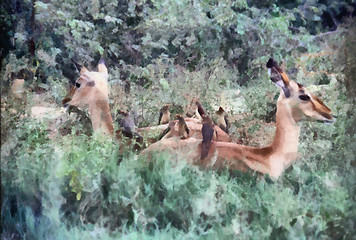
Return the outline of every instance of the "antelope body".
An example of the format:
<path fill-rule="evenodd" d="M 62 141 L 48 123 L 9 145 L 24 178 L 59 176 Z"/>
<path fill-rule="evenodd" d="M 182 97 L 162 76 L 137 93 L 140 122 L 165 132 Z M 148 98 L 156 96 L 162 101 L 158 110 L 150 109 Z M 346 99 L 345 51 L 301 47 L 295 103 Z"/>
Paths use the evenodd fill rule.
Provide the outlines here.
<path fill-rule="evenodd" d="M 90 71 L 83 66 L 80 72 L 80 77 L 76 80 L 75 84 L 64 98 L 62 102 L 65 105 L 71 105 L 79 107 L 88 107 L 91 121 L 94 131 L 99 131 L 110 136 L 114 136 L 114 132 L 113 121 L 109 105 L 108 88 L 108 70 L 103 60 L 100 60 L 97 67 L 99 71 Z M 194 136 L 201 139 L 201 128 L 202 124 L 197 120 L 187 118 L 185 120 L 189 129 L 192 129 L 187 137 Z M 135 130 L 145 135 L 153 135 L 150 133 L 159 131 L 161 132 L 169 126 L 167 124 L 157 126 L 138 129 Z M 220 129 L 217 130 L 220 141 L 231 141 L 230 137 Z M 121 140 L 122 137 L 119 130 L 115 134 L 116 139 Z M 156 140 L 154 138 L 147 139 L 149 144 Z M 167 106 L 166 112 L 170 113 Z M 176 124 L 177 131 L 178 133 L 178 124 Z"/>
<path fill-rule="evenodd" d="M 297 159 L 300 130 L 299 122 L 302 120 L 308 120 L 308 118 L 312 118 L 326 122 L 333 122 L 334 118 L 331 114 L 331 110 L 318 98 L 313 96 L 304 86 L 293 81 L 290 81 L 288 77 L 271 58 L 267 65 L 271 73 L 271 80 L 282 90 L 277 101 L 276 128 L 274 139 L 270 145 L 266 147 L 260 148 L 245 146 L 234 143 L 213 141 L 207 156 L 204 160 L 200 158 L 202 150 L 202 141 L 199 139 L 191 138 L 183 140 L 167 139 L 163 139 L 144 150 L 141 154 L 148 155 L 152 152 L 166 150 L 174 154 L 179 154 L 184 153 L 185 158 L 189 160 L 194 164 L 207 167 L 236 169 L 237 170 L 246 171 L 250 169 L 263 174 L 268 174 L 275 179 L 279 177 L 284 171 L 288 167 Z"/>
<path fill-rule="evenodd" d="M 185 137 L 190 138 L 202 139 L 202 125 L 201 121 L 195 118 L 184 118 L 185 121 L 189 130 L 189 134 Z M 159 133 L 163 132 L 167 127 L 168 129 L 169 124 L 165 124 L 161 125 L 141 128 L 139 128 L 136 130 L 145 136 L 154 135 L 159 135 Z M 227 142 L 231 142 L 231 137 L 223 131 L 220 127 L 216 126 L 214 127 L 216 134 L 214 134 L 213 139 L 215 141 Z M 165 138 L 175 137 L 179 137 L 179 131 L 178 120 L 174 120 L 174 132 L 167 137 Z"/>

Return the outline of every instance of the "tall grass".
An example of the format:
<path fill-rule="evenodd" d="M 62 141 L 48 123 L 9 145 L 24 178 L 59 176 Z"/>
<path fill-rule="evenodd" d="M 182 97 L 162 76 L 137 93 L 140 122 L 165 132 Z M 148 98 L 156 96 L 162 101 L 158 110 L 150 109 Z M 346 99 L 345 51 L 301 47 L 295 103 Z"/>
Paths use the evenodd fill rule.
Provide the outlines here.
<path fill-rule="evenodd" d="M 307 158 L 303 158 L 279 180 L 274 182 L 267 177 L 261 179 L 253 175 L 225 170 L 221 171 L 204 170 L 186 163 L 184 156 L 173 158 L 166 152 L 157 153 L 151 162 L 128 151 L 123 154 L 118 154 L 116 145 L 100 136 L 68 135 L 54 142 L 48 139 L 45 125 L 41 125 L 27 119 L 15 130 L 11 132 L 11 141 L 2 146 L 2 187 L 3 194 L 2 217 L 3 239 L 113 239 L 117 238 L 130 239 L 194 239 L 198 238 L 209 239 L 267 239 L 271 238 L 290 239 L 311 239 L 349 237 L 353 235 L 352 220 L 354 207 L 348 187 L 354 172 L 345 168 L 341 170 L 333 165 L 335 154 L 324 154 L 322 149 L 317 150 L 303 145 L 301 149 L 317 151 Z"/>

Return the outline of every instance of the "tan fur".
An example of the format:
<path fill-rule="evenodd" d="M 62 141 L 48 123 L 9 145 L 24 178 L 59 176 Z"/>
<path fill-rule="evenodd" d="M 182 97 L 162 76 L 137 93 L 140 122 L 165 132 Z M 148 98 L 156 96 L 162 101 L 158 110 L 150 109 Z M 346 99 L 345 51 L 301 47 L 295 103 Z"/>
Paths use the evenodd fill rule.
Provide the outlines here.
<path fill-rule="evenodd" d="M 226 142 L 214 141 L 209 151 L 207 158 L 203 160 L 200 159 L 202 140 L 195 138 L 177 141 L 172 139 L 164 139 L 152 145 L 141 153 L 144 155 L 159 150 L 159 151 L 166 150 L 174 154 L 180 155 L 183 153 L 185 158 L 194 164 L 206 167 L 222 168 L 226 168 L 244 171 L 250 169 L 264 174 L 268 174 L 275 179 L 282 175 L 285 169 L 289 167 L 297 158 L 300 129 L 298 122 L 305 116 L 309 116 L 319 120 L 330 121 L 334 120 L 330 113 L 330 109 L 325 106 L 320 99 L 317 99 L 310 94 L 307 89 L 288 79 L 285 73 L 282 75 L 285 86 L 291 93 L 289 98 L 285 97 L 284 92 L 281 90 L 280 96 L 277 102 L 276 125 L 276 130 L 274 138 L 270 146 L 259 148 L 255 148 L 234 143 Z M 303 101 L 299 99 L 300 89 L 311 97 L 310 101 Z"/>
<path fill-rule="evenodd" d="M 175 137 L 179 135 L 177 132 L 175 127 L 176 123 L 173 121 L 171 121 L 168 125 L 170 128 L 169 132 L 163 137 L 164 139 L 167 138 Z"/>
<path fill-rule="evenodd" d="M 108 74 L 108 70 L 106 66 L 104 65 L 106 64 L 98 64 L 98 72 L 106 74 Z"/>
<path fill-rule="evenodd" d="M 94 131 L 99 131 L 112 137 L 115 136 L 115 140 L 121 143 L 126 143 L 119 145 L 119 152 L 121 153 L 127 149 L 127 147 L 135 151 L 141 149 L 142 145 L 142 137 L 138 135 L 134 134 L 132 138 L 124 137 L 125 135 L 120 128 L 114 133 L 113 121 L 112 118 L 108 100 L 108 71 L 104 64 L 102 63 L 98 65 L 98 72 L 90 72 L 85 68 L 80 69 L 81 74 L 76 83 L 76 85 L 80 84 L 81 87 L 73 86 L 63 100 L 63 104 L 73 105 L 80 107 L 88 107 L 91 120 Z"/>
<path fill-rule="evenodd" d="M 297 104 L 304 114 L 306 116 L 317 119 L 317 120 L 326 121 L 333 121 L 333 119 L 330 108 L 327 107 L 320 98 L 315 96 L 309 92 L 310 91 L 301 85 L 293 81 L 291 81 L 289 88 L 292 89 L 295 98 L 297 98 L 299 93 L 300 94 L 307 95 L 310 97 L 310 101 L 299 101 L 294 104 Z"/>
<path fill-rule="evenodd" d="M 198 119 L 194 118 L 186 118 L 184 119 L 189 129 L 189 135 L 184 135 L 188 138 L 192 137 L 198 139 L 202 139 L 202 135 L 201 131 L 202 127 L 202 124 Z M 164 124 L 162 125 L 155 126 L 151 127 L 139 128 L 138 127 L 137 132 L 139 132 L 145 136 L 151 136 L 158 135 L 165 130 L 168 126 L 168 124 Z M 227 142 L 231 142 L 231 140 L 230 136 L 223 131 L 220 127 L 216 126 L 215 127 L 216 134 L 214 134 L 213 140 L 216 141 Z M 168 136 L 164 138 L 175 137 L 179 137 L 178 126 L 178 120 L 175 120 L 175 127 L 174 132 L 173 132 Z"/>
<path fill-rule="evenodd" d="M 76 84 L 80 84 L 80 87 L 73 86 L 63 100 L 63 104 L 66 104 L 81 107 L 88 107 L 91 120 L 94 131 L 101 131 L 106 134 L 113 135 L 113 122 L 109 106 L 108 99 L 108 74 L 107 69 L 104 64 L 99 64 L 98 68 L 101 72 L 90 72 L 84 67 L 80 70 L 81 76 L 77 79 Z"/>

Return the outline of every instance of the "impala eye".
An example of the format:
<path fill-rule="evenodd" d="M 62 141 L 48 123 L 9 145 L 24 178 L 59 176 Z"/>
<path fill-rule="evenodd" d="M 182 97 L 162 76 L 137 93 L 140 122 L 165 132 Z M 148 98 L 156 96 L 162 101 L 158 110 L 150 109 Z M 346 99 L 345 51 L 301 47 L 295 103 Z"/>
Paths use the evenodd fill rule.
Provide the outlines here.
<path fill-rule="evenodd" d="M 311 98 L 307 95 L 300 95 L 299 98 L 300 99 L 304 101 L 309 101 L 310 99 Z"/>
<path fill-rule="evenodd" d="M 77 82 L 76 81 L 75 86 L 78 88 L 80 88 L 81 84 Z"/>

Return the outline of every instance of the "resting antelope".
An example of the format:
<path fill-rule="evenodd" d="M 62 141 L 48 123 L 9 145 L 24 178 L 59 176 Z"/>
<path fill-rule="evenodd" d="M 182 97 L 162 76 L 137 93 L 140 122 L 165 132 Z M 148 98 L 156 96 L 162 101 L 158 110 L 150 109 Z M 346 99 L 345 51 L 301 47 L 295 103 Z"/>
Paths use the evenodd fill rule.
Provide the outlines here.
<path fill-rule="evenodd" d="M 155 142 L 155 139 L 159 139 L 159 135 L 169 128 L 169 124 L 165 124 L 161 125 L 141 128 L 137 128 L 137 132 L 148 138 L 149 142 Z M 196 118 L 184 118 L 185 121 L 189 130 L 189 134 L 187 134 L 186 138 L 188 138 L 192 137 L 197 139 L 201 139 L 203 138 L 202 133 L 202 121 Z M 213 139 L 215 141 L 227 142 L 231 142 L 231 137 L 219 127 L 215 126 L 214 128 L 216 132 L 216 134 L 214 134 Z M 168 138 L 173 137 L 178 137 L 178 132 L 179 128 L 178 124 L 178 120 L 174 120 L 173 122 L 174 124 L 170 127 L 174 127 L 175 132 L 174 133 L 169 135 Z"/>
<path fill-rule="evenodd" d="M 109 107 L 108 88 L 108 70 L 103 60 L 100 60 L 98 64 L 98 72 L 90 71 L 84 67 L 80 70 L 80 77 L 76 80 L 75 84 L 64 98 L 62 102 L 65 105 L 71 105 L 79 107 L 88 107 L 91 121 L 94 131 L 99 131 L 112 136 L 114 135 L 114 130 L 113 121 Z M 189 128 L 192 129 L 190 134 L 197 137 L 201 136 L 201 123 L 197 121 L 185 119 Z M 136 129 L 137 132 L 141 132 L 145 135 L 150 135 L 150 133 L 158 131 L 162 132 L 167 128 L 168 124 L 148 128 Z M 231 141 L 229 136 L 220 129 L 219 134 L 219 141 Z M 116 137 L 119 141 L 121 138 L 121 134 L 117 134 L 121 131 L 116 131 Z M 149 143 L 154 142 L 154 138 L 150 139 L 146 139 Z M 136 140 L 140 138 L 139 142 L 143 142 L 139 136 Z"/>
<path fill-rule="evenodd" d="M 79 107 L 88 107 L 91 121 L 94 131 L 99 131 L 105 134 L 112 136 L 114 135 L 114 127 L 109 105 L 108 90 L 108 71 L 103 60 L 100 60 L 98 64 L 98 72 L 90 71 L 83 66 L 80 72 L 80 77 L 76 80 L 75 85 L 71 88 L 69 92 L 65 97 L 62 102 L 65 105 L 71 105 Z M 140 135 L 133 133 L 129 134 L 124 126 L 119 126 L 123 128 L 116 131 L 115 134 L 116 139 L 120 141 L 123 135 L 130 138 L 135 138 L 138 143 L 142 144 L 142 138 Z M 140 149 L 139 145 L 136 144 L 132 147 L 136 150 Z M 127 142 L 130 146 L 131 141 Z"/>
<path fill-rule="evenodd" d="M 201 160 L 202 144 L 202 140 L 191 138 L 184 140 L 163 139 L 144 150 L 141 154 L 146 155 L 156 151 L 167 150 L 176 154 L 184 154 L 185 158 L 192 161 L 193 164 L 204 166 L 211 166 L 215 168 L 226 168 L 246 171 L 249 169 L 265 174 L 269 174 L 272 178 L 278 178 L 284 171 L 289 166 L 297 159 L 298 141 L 301 127 L 297 124 L 302 120 L 311 118 L 327 122 L 334 122 L 334 118 L 331 114 L 331 110 L 318 98 L 314 96 L 302 85 L 290 80 L 273 59 L 270 59 L 267 66 L 271 75 L 271 79 L 280 89 L 280 95 L 277 101 L 276 126 L 275 136 L 272 142 L 269 146 L 260 148 L 245 146 L 234 143 L 213 141 L 206 157 Z"/>
<path fill-rule="evenodd" d="M 70 105 L 80 107 L 88 107 L 91 120 L 94 131 L 101 131 L 106 134 L 113 135 L 114 131 L 113 122 L 109 106 L 108 91 L 108 71 L 103 60 L 100 60 L 98 64 L 98 72 L 90 71 L 83 66 L 80 72 L 80 77 L 76 80 L 75 85 L 71 88 L 69 92 L 65 97 L 62 102 L 65 106 Z"/>

